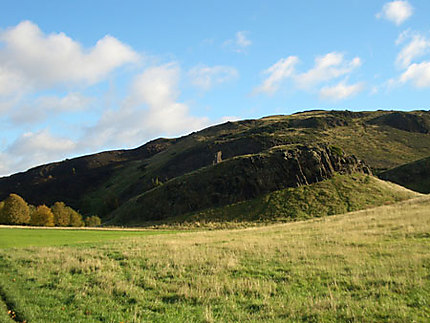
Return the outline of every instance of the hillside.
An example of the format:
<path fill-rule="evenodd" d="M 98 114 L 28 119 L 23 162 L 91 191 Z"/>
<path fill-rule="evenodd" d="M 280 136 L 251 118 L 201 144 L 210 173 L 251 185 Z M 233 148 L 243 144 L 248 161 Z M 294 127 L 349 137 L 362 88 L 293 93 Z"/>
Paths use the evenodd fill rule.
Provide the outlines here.
<path fill-rule="evenodd" d="M 377 206 L 391 204 L 401 201 L 421 196 L 420 194 L 391 183 L 380 180 L 372 176 L 359 174 L 351 175 L 337 175 L 329 179 L 309 185 L 274 191 L 251 200 L 237 203 L 217 208 L 213 208 L 187 215 L 181 218 L 173 217 L 172 221 L 183 223 L 191 223 L 198 222 L 202 225 L 221 226 L 226 222 L 247 222 L 262 223 L 298 221 L 361 210 Z"/>
<path fill-rule="evenodd" d="M 309 111 L 291 115 L 266 117 L 261 119 L 229 122 L 208 128 L 177 139 L 158 139 L 132 150 L 110 151 L 37 167 L 25 172 L 0 179 L 0 200 L 12 192 L 18 193 L 32 204 L 51 203 L 60 199 L 85 214 L 98 214 L 106 220 L 119 218 L 122 224 L 151 220 L 160 220 L 172 215 L 178 216 L 253 199 L 268 193 L 291 187 L 301 186 L 328 179 L 337 173 L 377 173 L 430 156 L 430 113 L 426 111 L 403 112 L 389 111 L 361 112 L 339 111 Z"/>
<path fill-rule="evenodd" d="M 420 160 L 397 167 L 381 173 L 379 176 L 381 179 L 390 181 L 398 184 L 408 188 L 415 191 L 423 193 L 428 194 L 430 193 L 430 157 Z"/>

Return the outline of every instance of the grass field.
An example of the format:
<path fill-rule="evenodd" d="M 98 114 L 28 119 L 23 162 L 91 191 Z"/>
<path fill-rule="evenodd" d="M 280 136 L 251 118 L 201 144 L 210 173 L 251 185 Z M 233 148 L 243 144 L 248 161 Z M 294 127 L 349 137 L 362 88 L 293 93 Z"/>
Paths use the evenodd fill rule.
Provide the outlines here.
<path fill-rule="evenodd" d="M 126 234 L 113 240 L 63 246 L 10 248 L 0 249 L 0 294 L 2 298 L 0 320 L 11 322 L 5 308 L 16 311 L 16 320 L 31 322 L 179 322 L 254 321 L 277 322 L 292 321 L 325 322 L 339 321 L 360 322 L 366 321 L 421 322 L 430 321 L 430 196 L 424 196 L 416 199 L 373 209 L 301 222 L 237 230 L 204 231 L 163 235 Z M 9 239 L 20 240 L 22 231 L 10 229 Z M 41 235 L 50 234 L 47 229 Z M 74 234 L 88 234 L 78 231 Z"/>
<path fill-rule="evenodd" d="M 175 231 L 162 231 L 156 230 L 136 231 L 114 230 L 82 230 L 58 228 L 49 229 L 27 228 L 8 228 L 0 226 L 0 249 L 7 248 L 38 247 L 59 246 L 74 245 L 84 243 L 91 243 L 117 239 L 127 237 L 152 235 L 157 234 L 172 233 Z"/>

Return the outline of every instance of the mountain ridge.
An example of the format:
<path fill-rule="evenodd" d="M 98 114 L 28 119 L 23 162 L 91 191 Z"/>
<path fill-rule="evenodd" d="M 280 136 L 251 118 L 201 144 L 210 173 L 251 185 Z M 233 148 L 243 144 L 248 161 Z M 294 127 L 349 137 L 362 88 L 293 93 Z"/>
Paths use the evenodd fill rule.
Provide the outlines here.
<path fill-rule="evenodd" d="M 178 181 L 199 170 L 206 169 L 208 179 L 213 175 L 219 162 L 234 165 L 231 161 L 238 157 L 250 155 L 268 155 L 274 150 L 287 151 L 299 146 L 310 148 L 318 146 L 333 150 L 332 155 L 339 154 L 363 161 L 372 172 L 377 173 L 430 156 L 430 111 L 363 111 L 363 112 L 314 110 L 288 115 L 269 116 L 258 119 L 252 119 L 220 124 L 178 138 L 170 139 L 158 138 L 134 149 L 108 151 L 36 167 L 24 172 L 7 177 L 0 178 L 0 199 L 13 192 L 21 195 L 32 204 L 51 203 L 60 199 L 87 215 L 96 214 L 107 220 L 120 213 L 121 207 L 139 196 L 173 181 Z M 163 204 L 168 202 L 161 200 L 157 202 Z"/>

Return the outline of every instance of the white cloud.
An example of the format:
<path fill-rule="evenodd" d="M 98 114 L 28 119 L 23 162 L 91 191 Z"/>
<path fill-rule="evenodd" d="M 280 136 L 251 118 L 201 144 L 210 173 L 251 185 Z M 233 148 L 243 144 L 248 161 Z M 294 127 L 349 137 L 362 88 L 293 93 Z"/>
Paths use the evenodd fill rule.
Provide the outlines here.
<path fill-rule="evenodd" d="M 26 169 L 32 166 L 63 159 L 75 151 L 77 147 L 76 143 L 69 139 L 56 137 L 52 135 L 47 129 L 36 132 L 28 132 L 23 134 L 19 137 L 7 148 L 5 152 L 0 153 L 0 163 L 2 163 L 0 169 L 4 174 Z M 5 165 L 2 161 L 6 161 Z"/>
<path fill-rule="evenodd" d="M 364 87 L 362 83 L 358 83 L 350 85 L 347 85 L 345 81 L 343 81 L 334 86 L 330 86 L 324 87 L 319 91 L 320 98 L 326 100 L 337 101 L 345 99 L 355 95 L 362 91 Z"/>
<path fill-rule="evenodd" d="M 12 172 L 21 170 L 23 169 L 17 168 L 14 169 L 12 166 L 13 161 L 14 161 L 13 157 L 8 155 L 8 154 L 0 152 L 0 176 L 12 173 Z"/>
<path fill-rule="evenodd" d="M 295 71 L 295 67 L 299 61 L 298 57 L 294 56 L 289 56 L 289 57 L 281 59 L 273 65 L 264 71 L 263 73 L 269 75 L 260 86 L 254 89 L 254 93 L 258 93 L 273 94 L 278 90 L 281 84 L 285 79 L 290 78 L 294 75 Z"/>
<path fill-rule="evenodd" d="M 31 89 L 42 89 L 64 84 L 93 84 L 102 80 L 115 69 L 127 63 L 136 62 L 139 57 L 133 50 L 113 37 L 108 35 L 98 41 L 94 47 L 85 49 L 78 43 L 63 33 L 44 34 L 37 25 L 29 21 L 24 21 L 16 26 L 0 32 L 0 82 L 0 95 L 8 95 L 22 90 L 27 91 Z"/>
<path fill-rule="evenodd" d="M 287 79 L 291 79 L 297 88 L 308 91 L 321 84 L 321 83 L 330 81 L 340 77 L 349 75 L 354 70 L 361 65 L 361 59 L 356 57 L 349 61 L 344 58 L 344 54 L 336 52 L 332 52 L 316 58 L 314 67 L 303 73 L 296 72 L 295 68 L 299 61 L 299 58 L 295 56 L 290 56 L 286 58 L 283 58 L 263 72 L 264 74 L 268 74 L 268 76 L 259 87 L 255 88 L 253 92 L 258 93 L 273 94 L 278 91 L 283 81 Z"/>
<path fill-rule="evenodd" d="M 407 69 L 400 77 L 400 82 L 403 83 L 410 81 L 418 88 L 430 87 L 430 61 L 426 61 L 419 63 L 411 64 Z"/>
<path fill-rule="evenodd" d="M 215 85 L 227 82 L 237 78 L 239 74 L 237 70 L 233 67 L 227 66 L 215 66 L 211 67 L 203 65 L 199 65 L 191 69 L 188 74 L 193 85 L 204 90 L 208 90 Z"/>
<path fill-rule="evenodd" d="M 235 35 L 235 39 L 230 39 L 224 42 L 222 46 L 229 48 L 234 51 L 238 53 L 242 53 L 245 52 L 246 48 L 252 45 L 252 41 L 247 38 L 247 32 L 245 31 L 238 31 Z"/>
<path fill-rule="evenodd" d="M 413 8 L 408 1 L 390 1 L 392 2 L 385 3 L 383 7 L 381 12 L 376 15 L 377 18 L 382 18 L 390 21 L 398 25 L 402 24 L 405 21 L 413 14 Z"/>
<path fill-rule="evenodd" d="M 361 65 L 361 59 L 358 57 L 353 58 L 351 61 L 345 61 L 344 54 L 336 52 L 332 52 L 322 56 L 315 58 L 315 66 L 307 72 L 300 74 L 296 75 L 295 77 L 297 84 L 300 88 L 308 89 L 322 82 L 331 80 L 350 73 L 356 68 Z"/>
<path fill-rule="evenodd" d="M 430 60 L 423 60 L 419 61 L 418 58 L 422 58 L 430 53 L 430 39 L 419 33 L 406 30 L 400 34 L 395 43 L 398 45 L 406 43 L 397 56 L 396 60 L 396 64 L 399 68 L 403 69 L 403 73 L 396 79 L 388 80 L 389 88 L 393 88 L 404 84 L 410 81 L 416 88 L 423 88 L 430 87 Z"/>
<path fill-rule="evenodd" d="M 401 33 L 396 42 L 397 46 L 402 43 L 407 39 L 410 39 L 409 43 L 402 48 L 396 59 L 396 63 L 399 67 L 403 68 L 407 68 L 416 58 L 426 55 L 430 52 L 430 40 L 423 36 L 417 33 L 413 34 L 409 31 Z"/>
<path fill-rule="evenodd" d="M 246 37 L 246 32 L 242 31 L 240 31 L 236 33 L 236 44 L 241 48 L 245 48 L 251 45 L 253 43 L 248 39 Z"/>
<path fill-rule="evenodd" d="M 178 85 L 180 74 L 179 68 L 174 64 L 168 64 L 149 68 L 135 78 L 128 97 L 124 101 L 121 107 L 116 110 L 111 109 L 104 112 L 98 123 L 94 127 L 87 129 L 87 133 L 83 141 L 86 145 L 98 149 L 103 146 L 128 147 L 139 145 L 156 136 L 174 136 L 200 129 L 209 124 L 208 118 L 191 116 L 187 105 L 178 101 L 179 94 Z"/>
<path fill-rule="evenodd" d="M 71 92 L 62 97 L 54 96 L 43 96 L 29 102 L 17 105 L 14 110 L 9 113 L 9 119 L 15 124 L 36 123 L 53 117 L 61 113 L 81 111 L 87 108 L 93 100 L 93 98 L 86 97 L 79 93 L 75 92 Z"/>

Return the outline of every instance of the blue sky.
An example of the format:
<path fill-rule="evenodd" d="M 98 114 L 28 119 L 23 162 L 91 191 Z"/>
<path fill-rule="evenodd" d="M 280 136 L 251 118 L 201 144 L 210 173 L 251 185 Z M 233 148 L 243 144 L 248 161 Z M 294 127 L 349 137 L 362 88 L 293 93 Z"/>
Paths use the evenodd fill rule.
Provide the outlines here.
<path fill-rule="evenodd" d="M 310 109 L 343 109 L 355 110 L 398 109 L 402 110 L 429 109 L 430 77 L 430 0 L 393 1 L 358 0 L 260 1 L 42 1 L 2 1 L 0 16 L 0 142 L 0 176 L 24 170 L 40 164 L 104 150 L 136 147 L 154 138 L 179 136 L 227 120 L 255 118 L 273 114 L 287 114 Z"/>

